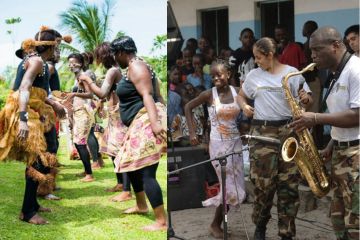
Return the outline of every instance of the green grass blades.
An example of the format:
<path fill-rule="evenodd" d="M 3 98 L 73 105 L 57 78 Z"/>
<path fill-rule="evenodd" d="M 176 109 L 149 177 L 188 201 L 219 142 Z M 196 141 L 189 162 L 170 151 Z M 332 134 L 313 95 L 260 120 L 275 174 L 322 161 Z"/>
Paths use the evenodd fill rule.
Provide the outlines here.
<path fill-rule="evenodd" d="M 24 176 L 25 164 L 13 161 L 0 163 L 0 239 L 20 240 L 23 239 L 42 239 L 61 240 L 66 239 L 107 240 L 115 239 L 128 240 L 157 240 L 166 239 L 166 231 L 156 232 L 147 232 L 141 231 L 142 227 L 153 223 L 154 217 L 149 201 L 148 206 L 150 210 L 149 215 L 128 215 L 122 214 L 123 210 L 135 205 L 135 199 L 125 202 L 113 202 L 109 199 L 119 193 L 111 193 L 105 192 L 106 188 L 113 187 L 116 183 L 116 179 L 112 163 L 110 158 L 105 159 L 105 168 L 98 170 L 93 170 L 96 181 L 89 183 L 84 183 L 80 182 L 80 178 L 74 175 L 84 170 L 81 161 L 75 160 L 69 160 L 69 155 L 65 138 L 61 138 L 58 156 L 60 163 L 66 165 L 59 168 L 60 172 L 57 178 L 57 186 L 61 187 L 61 191 L 56 191 L 53 193 L 63 199 L 59 201 L 51 201 L 38 198 L 40 205 L 52 209 L 52 213 L 39 213 L 51 223 L 49 225 L 37 226 L 23 222 L 17 219 L 22 205 L 25 183 Z M 166 156 L 161 159 L 157 174 L 157 178 L 161 186 L 165 204 L 167 202 L 166 179 Z"/>

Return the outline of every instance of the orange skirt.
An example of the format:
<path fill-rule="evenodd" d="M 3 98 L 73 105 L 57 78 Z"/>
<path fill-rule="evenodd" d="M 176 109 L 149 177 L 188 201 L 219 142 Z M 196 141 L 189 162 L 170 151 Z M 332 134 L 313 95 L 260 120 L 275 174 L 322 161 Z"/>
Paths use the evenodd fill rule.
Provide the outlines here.
<path fill-rule="evenodd" d="M 32 87 L 30 90 L 30 97 L 27 108 L 29 119 L 28 118 L 29 133 L 28 138 L 24 141 L 18 141 L 17 137 L 19 125 L 19 91 L 11 92 L 7 99 L 6 105 L 4 107 L 0 112 L 0 161 L 7 160 L 12 160 L 23 161 L 30 167 L 37 159 L 39 157 L 45 166 L 51 166 L 56 163 L 56 158 L 50 154 L 46 153 L 46 149 L 47 147 L 44 133 L 50 130 L 55 125 L 55 115 L 51 106 L 45 103 L 45 100 L 47 96 L 47 92 L 40 88 Z"/>

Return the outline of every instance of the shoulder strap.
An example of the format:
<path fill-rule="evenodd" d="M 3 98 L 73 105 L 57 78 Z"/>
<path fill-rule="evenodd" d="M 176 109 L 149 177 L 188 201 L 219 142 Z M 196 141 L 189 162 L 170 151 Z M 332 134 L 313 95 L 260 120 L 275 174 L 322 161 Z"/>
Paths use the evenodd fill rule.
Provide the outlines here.
<path fill-rule="evenodd" d="M 213 98 L 214 100 L 218 98 L 218 95 L 216 87 L 212 87 L 212 92 Z"/>
<path fill-rule="evenodd" d="M 235 98 L 237 95 L 235 88 L 233 86 L 229 85 L 233 96 Z"/>
<path fill-rule="evenodd" d="M 333 87 L 340 76 L 342 71 L 349 60 L 351 57 L 353 55 L 346 51 L 343 56 L 340 62 L 336 71 L 333 75 L 331 79 L 330 85 L 326 93 L 324 98 L 321 103 L 319 112 L 324 112 L 326 109 L 326 101 Z M 331 72 L 330 74 L 332 74 Z"/>

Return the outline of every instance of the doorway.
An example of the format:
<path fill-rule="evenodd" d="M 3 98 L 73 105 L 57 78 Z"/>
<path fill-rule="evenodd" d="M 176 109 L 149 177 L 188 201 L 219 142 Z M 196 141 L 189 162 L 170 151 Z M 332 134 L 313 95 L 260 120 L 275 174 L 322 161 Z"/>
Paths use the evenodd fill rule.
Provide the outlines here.
<path fill-rule="evenodd" d="M 199 11 L 201 24 L 201 35 L 209 39 L 211 44 L 214 48 L 217 54 L 219 54 L 220 48 L 229 46 L 229 24 L 228 9 L 226 6 L 225 8 L 221 8 L 202 10 Z"/>
<path fill-rule="evenodd" d="M 274 29 L 277 24 L 282 24 L 287 28 L 291 42 L 294 40 L 294 0 L 277 0 L 275 1 L 266 1 L 257 3 L 260 8 L 261 14 L 261 33 L 262 37 L 266 37 L 265 36 L 274 38 Z"/>

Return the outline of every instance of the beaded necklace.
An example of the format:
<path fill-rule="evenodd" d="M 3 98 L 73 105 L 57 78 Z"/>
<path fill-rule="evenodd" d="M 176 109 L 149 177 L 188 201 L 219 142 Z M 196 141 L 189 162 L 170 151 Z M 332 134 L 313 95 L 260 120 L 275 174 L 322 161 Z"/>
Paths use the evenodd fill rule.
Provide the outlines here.
<path fill-rule="evenodd" d="M 41 57 L 38 53 L 34 52 L 34 53 L 27 54 L 24 58 L 24 60 L 22 64 L 22 68 L 25 70 L 26 70 L 25 65 L 26 63 L 31 57 L 36 56 Z M 41 73 L 37 76 L 41 77 L 45 75 L 46 69 L 46 64 L 43 60 L 43 69 L 42 73 Z"/>
<path fill-rule="evenodd" d="M 152 67 L 145 61 L 143 61 L 145 60 L 141 58 L 136 56 L 137 57 L 132 58 L 129 62 L 129 64 L 137 60 L 141 61 L 146 64 L 151 74 L 152 78 L 152 80 L 155 76 L 155 74 Z M 125 80 L 128 81 L 129 81 L 128 76 L 128 69 L 129 65 L 126 69 Z"/>

